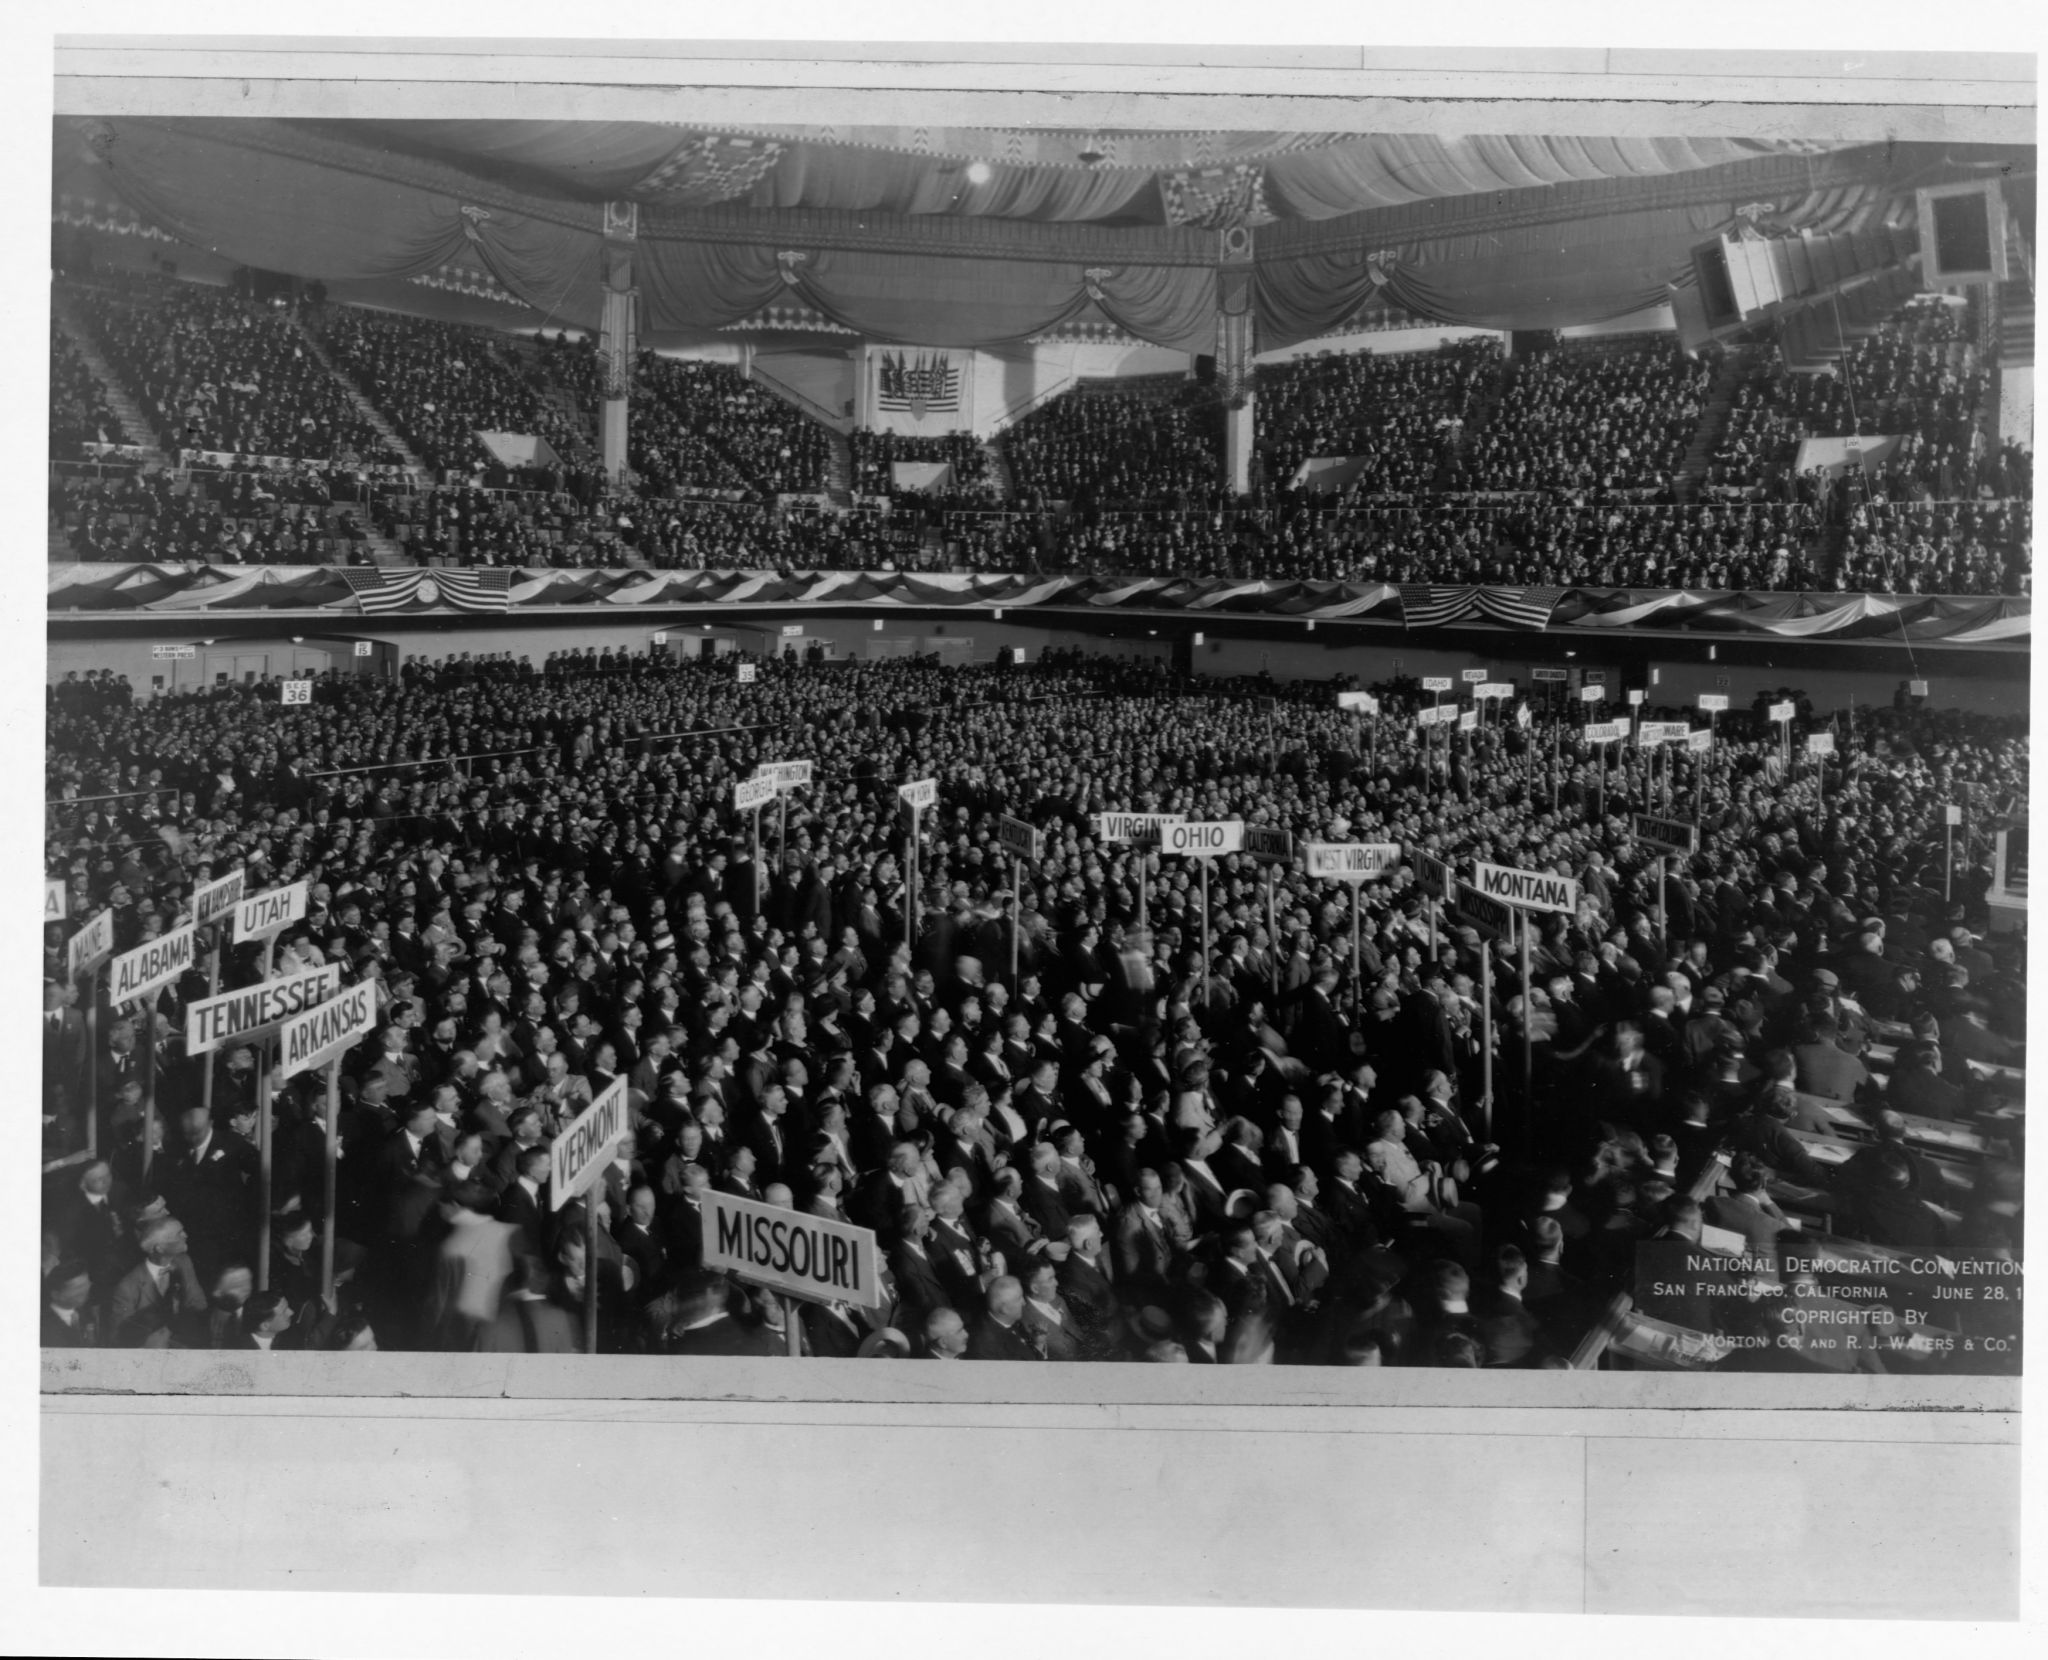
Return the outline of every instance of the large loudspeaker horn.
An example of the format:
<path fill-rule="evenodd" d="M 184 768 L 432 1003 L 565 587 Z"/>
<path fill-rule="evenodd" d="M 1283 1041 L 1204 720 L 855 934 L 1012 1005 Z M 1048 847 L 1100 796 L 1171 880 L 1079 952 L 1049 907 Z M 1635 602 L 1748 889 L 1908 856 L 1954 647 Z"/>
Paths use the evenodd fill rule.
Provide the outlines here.
<path fill-rule="evenodd" d="M 1916 192 L 1920 237 L 1920 254 L 1925 283 L 1930 287 L 2006 281 L 2009 275 L 2003 196 L 1995 180 L 1929 188 Z"/>

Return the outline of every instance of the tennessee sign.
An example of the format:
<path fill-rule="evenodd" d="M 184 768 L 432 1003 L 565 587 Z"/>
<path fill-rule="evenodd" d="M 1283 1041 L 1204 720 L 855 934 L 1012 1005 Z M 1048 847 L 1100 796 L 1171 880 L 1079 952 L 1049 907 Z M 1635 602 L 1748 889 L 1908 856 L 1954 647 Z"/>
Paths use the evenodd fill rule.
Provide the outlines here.
<path fill-rule="evenodd" d="M 1306 843 L 1304 849 L 1308 874 L 1314 877 L 1360 882 L 1383 875 L 1400 861 L 1399 843 L 1312 843 Z"/>
<path fill-rule="evenodd" d="M 1518 907 L 1568 913 L 1576 912 L 1578 902 L 1578 883 L 1573 879 L 1475 861 L 1473 885 L 1481 895 Z"/>
<path fill-rule="evenodd" d="M 209 1053 L 235 1041 L 250 1038 L 287 1019 L 327 1002 L 339 994 L 341 973 L 339 965 L 329 964 L 314 970 L 239 989 L 194 1002 L 187 1008 L 186 1049 L 188 1056 Z"/>
<path fill-rule="evenodd" d="M 1158 843 L 1165 827 L 1182 821 L 1182 815 L 1109 812 L 1095 815 L 1096 837 L 1104 842 L 1149 845 Z"/>
<path fill-rule="evenodd" d="M 595 1182 L 630 1129 L 626 1077 L 621 1075 L 599 1095 L 551 1143 L 550 1199 L 552 1209 L 559 1209 Z"/>
<path fill-rule="evenodd" d="M 875 1234 L 869 1230 L 713 1190 L 706 1194 L 703 1209 L 704 1266 L 724 1268 L 752 1282 L 800 1297 L 878 1309 L 884 1302 L 877 1278 Z"/>
<path fill-rule="evenodd" d="M 1244 825 L 1241 820 L 1217 821 L 1183 821 L 1164 827 L 1160 846 L 1164 853 L 1207 858 L 1235 852 L 1241 850 Z"/>
<path fill-rule="evenodd" d="M 194 965 L 196 929 L 190 923 L 144 944 L 114 960 L 109 985 L 109 999 L 115 1006 L 138 1000 L 175 979 Z"/>
<path fill-rule="evenodd" d="M 370 1032 L 376 1013 L 375 982 L 367 981 L 351 986 L 331 1000 L 283 1024 L 278 1038 L 281 1075 L 287 1079 L 324 1064 Z"/>

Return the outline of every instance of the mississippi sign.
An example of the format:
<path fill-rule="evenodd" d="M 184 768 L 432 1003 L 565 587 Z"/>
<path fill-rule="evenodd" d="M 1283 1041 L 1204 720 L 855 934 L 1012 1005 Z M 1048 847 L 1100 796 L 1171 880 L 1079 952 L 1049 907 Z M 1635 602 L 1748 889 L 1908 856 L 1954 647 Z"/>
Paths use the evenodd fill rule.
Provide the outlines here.
<path fill-rule="evenodd" d="M 1207 858 L 1240 851 L 1244 827 L 1241 820 L 1217 821 L 1196 821 L 1182 820 L 1163 829 L 1160 848 L 1164 853 Z"/>
<path fill-rule="evenodd" d="M 620 1143 L 630 1132 L 626 1076 L 619 1076 L 551 1142 L 550 1194 L 551 1208 L 559 1210 L 598 1179 Z"/>
<path fill-rule="evenodd" d="M 1165 827 L 1182 821 L 1183 815 L 1107 812 L 1094 815 L 1097 839 L 1110 843 L 1128 843 L 1142 845 L 1158 844 Z"/>
<path fill-rule="evenodd" d="M 804 1298 L 870 1308 L 881 1308 L 886 1300 L 878 1280 L 874 1231 L 714 1190 L 706 1192 L 702 1211 L 704 1267 L 725 1269 L 749 1281 Z"/>
<path fill-rule="evenodd" d="M 1360 882 L 1384 875 L 1400 861 L 1399 843 L 1310 843 L 1304 846 L 1308 874 L 1313 877 Z"/>
<path fill-rule="evenodd" d="M 340 992 L 341 972 L 339 965 L 329 964 L 316 969 L 224 993 L 194 1002 L 187 1008 L 186 1051 L 189 1057 L 212 1052 L 229 1044 L 266 1034 L 273 1026 L 333 999 Z"/>
<path fill-rule="evenodd" d="M 196 930 L 190 923 L 139 946 L 114 960 L 109 979 L 109 1000 L 116 1006 L 141 999 L 189 970 L 194 965 Z"/>
<path fill-rule="evenodd" d="M 287 1079 L 326 1063 L 366 1036 L 372 1028 L 376 1016 L 375 982 L 365 981 L 347 988 L 333 999 L 287 1021 L 279 1030 L 278 1052 L 281 1075 Z"/>
<path fill-rule="evenodd" d="M 1523 908 L 1572 913 L 1576 911 L 1578 902 L 1578 884 L 1574 879 L 1475 861 L 1473 885 L 1485 897 Z"/>
<path fill-rule="evenodd" d="M 1489 938 L 1508 938 L 1514 931 L 1514 913 L 1508 906 L 1477 892 L 1468 883 L 1458 882 L 1451 903 L 1451 914 L 1456 921 L 1472 927 Z"/>

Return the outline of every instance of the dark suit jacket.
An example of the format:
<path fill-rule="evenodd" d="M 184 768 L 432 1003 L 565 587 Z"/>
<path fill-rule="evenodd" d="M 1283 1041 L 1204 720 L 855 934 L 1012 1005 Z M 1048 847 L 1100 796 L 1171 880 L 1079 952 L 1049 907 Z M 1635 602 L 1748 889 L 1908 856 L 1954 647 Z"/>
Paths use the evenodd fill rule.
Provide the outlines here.
<path fill-rule="evenodd" d="M 545 1254 L 550 1212 L 516 1180 L 506 1187 L 500 1198 L 496 1213 L 499 1220 L 515 1225 L 521 1229 L 526 1249 Z"/>
<path fill-rule="evenodd" d="M 933 1308 L 950 1306 L 947 1287 L 930 1259 L 928 1245 L 922 1253 L 912 1249 L 907 1242 L 899 1242 L 889 1253 L 889 1264 L 895 1279 L 899 1304 L 897 1325 L 920 1333 L 926 1316 Z"/>
<path fill-rule="evenodd" d="M 666 1352 L 672 1355 L 700 1355 L 774 1356 L 787 1354 L 787 1337 L 766 1327 L 742 1322 L 728 1315 L 708 1325 L 688 1331 L 670 1334 L 665 1343 Z"/>
<path fill-rule="evenodd" d="M 970 1336 L 967 1358 L 978 1360 L 1000 1360 L 1037 1361 L 1043 1358 L 1027 1336 L 1022 1321 L 1005 1328 L 990 1315 L 985 1314 L 975 1323 Z"/>
<path fill-rule="evenodd" d="M 97 1313 L 90 1305 L 77 1312 L 77 1326 L 67 1325 L 46 1303 L 41 1310 L 40 1333 L 40 1346 L 46 1348 L 87 1348 L 99 1346 Z"/>

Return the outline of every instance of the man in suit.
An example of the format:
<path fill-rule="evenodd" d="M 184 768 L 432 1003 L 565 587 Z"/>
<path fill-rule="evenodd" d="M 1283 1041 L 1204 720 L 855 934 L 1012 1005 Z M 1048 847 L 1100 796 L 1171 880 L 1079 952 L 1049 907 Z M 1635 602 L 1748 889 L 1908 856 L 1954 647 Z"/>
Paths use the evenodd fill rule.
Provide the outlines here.
<path fill-rule="evenodd" d="M 1961 1115 L 1965 1101 L 1964 1090 L 1941 1076 L 1943 1060 L 1941 1049 L 1933 1043 L 1915 1043 L 1901 1048 L 1896 1069 L 1891 1078 L 1885 1095 L 1889 1104 L 1896 1111 L 1952 1122 Z"/>
<path fill-rule="evenodd" d="M 657 1221 L 658 1206 L 654 1188 L 639 1182 L 629 1192 L 623 1214 L 612 1224 L 613 1237 L 625 1259 L 634 1266 L 633 1296 L 643 1306 L 666 1288 L 666 1253 Z"/>
<path fill-rule="evenodd" d="M 1843 1051 L 1816 1022 L 1808 1021 L 1799 1028 L 1792 1052 L 1797 1071 L 1797 1087 L 1801 1092 L 1840 1102 L 1854 1101 L 1859 1086 L 1868 1081 L 1870 1074 L 1859 1059 Z"/>
<path fill-rule="evenodd" d="M 920 1206 L 906 1210 L 900 1220 L 896 1244 L 889 1250 L 889 1265 L 896 1284 L 899 1307 L 896 1323 L 914 1328 L 922 1325 L 930 1311 L 950 1305 L 944 1281 L 940 1277 L 927 1247 L 932 1225 L 932 1213 Z"/>
<path fill-rule="evenodd" d="M 660 1327 L 661 1351 L 671 1355 L 714 1355 L 773 1356 L 787 1353 L 786 1337 L 762 1323 L 737 1317 L 731 1310 L 731 1289 L 724 1273 L 700 1268 L 691 1272 L 668 1297 L 658 1299 L 649 1314 Z"/>
<path fill-rule="evenodd" d="M 128 1264 L 120 1260 L 123 1250 L 131 1244 L 126 1227 L 112 1199 L 113 1175 L 111 1164 L 97 1159 L 81 1168 L 76 1187 L 65 1193 L 54 1208 L 49 1225 L 66 1257 L 82 1261 L 98 1286 L 111 1286 Z"/>
<path fill-rule="evenodd" d="M 551 1155 L 546 1147 L 532 1146 L 521 1151 L 516 1160 L 513 1180 L 506 1186 L 498 1201 L 497 1218 L 519 1229 L 519 1237 L 513 1248 L 545 1259 L 550 1213 L 546 1188 L 551 1166 Z"/>
<path fill-rule="evenodd" d="M 980 1304 L 987 1270 L 987 1247 L 965 1215 L 960 1189 L 950 1182 L 935 1184 L 931 1195 L 932 1223 L 925 1245 L 925 1255 L 944 1288 L 946 1304 L 964 1312 L 975 1310 Z"/>
<path fill-rule="evenodd" d="M 1049 1241 L 1065 1239 L 1072 1218 L 1062 1190 L 1059 1153 L 1052 1145 L 1039 1141 L 1030 1150 L 1031 1176 L 1025 1181 L 1019 1201 L 1021 1210 L 1037 1224 L 1038 1237 Z"/>
<path fill-rule="evenodd" d="M 215 1128 L 209 1109 L 194 1103 L 178 1115 L 178 1128 L 184 1145 L 176 1154 L 158 1159 L 150 1172 L 153 1185 L 171 1213 L 185 1224 L 194 1268 L 204 1281 L 229 1259 L 246 1260 L 253 1244 L 258 1171 L 256 1153 L 243 1141 Z"/>
<path fill-rule="evenodd" d="M 1017 1277 L 1008 1274 L 997 1277 L 988 1287 L 986 1311 L 974 1325 L 967 1353 L 969 1359 L 1033 1361 L 1045 1358 L 1022 1325 L 1025 1298 L 1022 1283 Z"/>
<path fill-rule="evenodd" d="M 1128 1299 L 1161 1300 L 1167 1295 L 1168 1279 L 1180 1250 L 1189 1242 L 1180 1229 L 1178 1216 L 1163 1206 L 1163 1186 L 1156 1172 L 1148 1168 L 1139 1171 L 1136 1193 L 1118 1216 L 1115 1255 L 1116 1280 Z"/>
<path fill-rule="evenodd" d="M 1523 1300 L 1530 1274 L 1523 1252 L 1514 1245 L 1503 1245 L 1496 1254 L 1490 1283 L 1475 1301 L 1474 1314 L 1487 1368 L 1527 1367 L 1536 1364 L 1546 1348 L 1540 1321 Z"/>
<path fill-rule="evenodd" d="M 1100 1222 L 1092 1215 L 1075 1216 L 1068 1229 L 1069 1256 L 1057 1266 L 1060 1291 L 1073 1315 L 1084 1358 L 1105 1358 L 1114 1341 L 1120 1306 Z"/>
<path fill-rule="evenodd" d="M 96 1310 L 92 1307 L 93 1281 L 90 1269 L 81 1259 L 63 1259 L 44 1276 L 39 1340 L 43 1348 L 89 1348 L 99 1346 L 99 1327 Z"/>
<path fill-rule="evenodd" d="M 207 1310 L 206 1296 L 190 1257 L 186 1227 L 176 1217 L 164 1214 L 138 1225 L 137 1238 L 144 1259 L 112 1289 L 103 1330 L 107 1346 L 164 1348 L 196 1331 Z"/>
<path fill-rule="evenodd" d="M 1253 1225 L 1239 1220 L 1225 1224 L 1220 1237 L 1218 1263 L 1208 1287 L 1225 1305 L 1229 1323 L 1225 1347 L 1228 1354 L 1252 1358 L 1272 1339 L 1273 1301 L 1279 1296 L 1257 1242 Z"/>
<path fill-rule="evenodd" d="M 1730 1167 L 1733 1191 L 1710 1196 L 1702 1206 L 1705 1224 L 1742 1235 L 1747 1251 L 1766 1259 L 1773 1257 L 1778 1238 L 1791 1226 L 1767 1190 L 1768 1167 L 1751 1152 L 1736 1153 Z"/>

